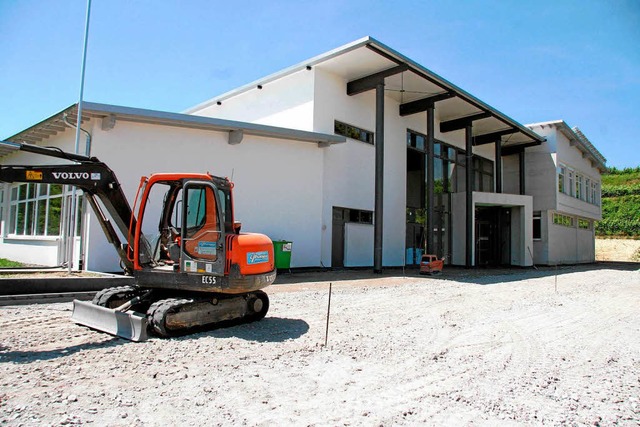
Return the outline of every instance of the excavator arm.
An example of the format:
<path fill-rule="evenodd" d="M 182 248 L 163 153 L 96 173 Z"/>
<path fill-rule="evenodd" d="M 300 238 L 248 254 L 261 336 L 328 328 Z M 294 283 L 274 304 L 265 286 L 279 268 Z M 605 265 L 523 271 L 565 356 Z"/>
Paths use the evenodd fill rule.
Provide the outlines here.
<path fill-rule="evenodd" d="M 126 270 L 133 271 L 133 263 L 129 254 L 129 244 L 124 246 L 111 221 L 104 211 L 113 219 L 116 227 L 123 236 L 130 236 L 129 229 L 135 230 L 136 220 L 114 172 L 105 164 L 94 157 L 90 157 L 69 153 L 53 148 L 9 142 L 0 142 L 0 147 L 4 150 L 19 150 L 67 160 L 74 162 L 69 164 L 49 165 L 0 165 L 0 182 L 23 183 L 61 184 L 75 186 L 83 190 L 97 217 L 107 239 L 116 249 Z M 103 210 L 98 201 L 104 206 Z"/>

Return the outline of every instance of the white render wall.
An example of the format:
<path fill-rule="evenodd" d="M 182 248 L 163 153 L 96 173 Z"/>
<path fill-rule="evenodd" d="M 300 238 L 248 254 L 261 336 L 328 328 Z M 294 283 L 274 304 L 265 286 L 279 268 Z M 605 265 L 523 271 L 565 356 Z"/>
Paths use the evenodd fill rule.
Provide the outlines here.
<path fill-rule="evenodd" d="M 582 174 L 584 177 L 596 182 L 601 186 L 601 179 L 600 172 L 593 166 L 588 158 L 583 157 L 582 152 L 576 147 L 571 145 L 567 137 L 554 126 L 546 126 L 542 127 L 535 127 L 534 131 L 548 139 L 547 144 L 542 146 L 528 149 L 527 153 L 531 150 L 540 151 L 544 149 L 553 152 L 555 150 L 553 157 L 555 165 L 552 171 L 551 165 L 547 165 L 548 169 L 547 175 L 554 177 L 554 185 L 553 190 L 557 196 L 557 203 L 554 205 L 542 205 L 539 207 L 534 207 L 535 210 L 553 209 L 567 214 L 595 220 L 602 220 L 601 207 L 576 198 L 566 194 L 557 192 L 558 185 L 557 180 L 557 167 L 562 164 Z M 537 197 L 545 195 L 527 191 L 527 193 Z"/>
<path fill-rule="evenodd" d="M 541 239 L 534 242 L 535 263 L 550 265 L 595 262 L 595 234 L 593 223 L 591 229 L 582 229 L 577 226 L 577 219 L 572 227 L 553 224 L 553 215 L 557 212 L 579 218 L 594 220 L 601 220 L 601 207 L 576 198 L 567 194 L 558 192 L 558 177 L 557 168 L 561 164 L 591 180 L 601 185 L 600 173 L 576 146 L 572 146 L 569 140 L 560 130 L 559 125 L 535 126 L 531 128 L 548 140 L 541 145 L 527 149 L 527 194 L 534 195 L 534 210 L 541 212 Z M 535 173 L 530 177 L 530 171 Z"/>
<path fill-rule="evenodd" d="M 554 224 L 551 216 L 548 222 L 549 231 L 548 258 L 546 264 L 550 265 L 584 263 L 590 263 L 595 261 L 595 236 L 593 230 L 580 229 L 577 226 L 569 227 Z"/>
<path fill-rule="evenodd" d="M 112 130 L 102 131 L 99 119 L 83 125 L 93 134 L 92 155 L 97 157 L 114 170 L 130 203 L 132 203 L 141 176 L 159 172 L 209 172 L 215 175 L 233 177 L 235 210 L 236 219 L 242 221 L 242 231 L 263 233 L 275 240 L 293 240 L 291 267 L 320 265 L 321 214 L 322 210 L 322 152 L 331 148 L 318 148 L 318 144 L 245 135 L 244 140 L 238 145 L 227 144 L 228 133 L 118 121 Z M 87 269 L 97 271 L 120 271 L 117 253 L 108 242 L 92 213 L 88 234 Z M 10 157 L 13 162 L 30 164 L 61 163 L 55 159 L 19 152 L 20 156 Z M 56 265 L 57 253 L 52 250 L 37 255 L 40 264 Z M 60 138 L 46 140 L 46 145 L 61 145 L 66 151 L 73 151 L 73 144 Z M 32 240 L 25 252 L 31 252 L 42 244 Z M 1 250 L 15 251 L 19 248 L 15 245 L 0 245 Z M 26 262 L 25 257 L 9 256 L 8 258 Z"/>
<path fill-rule="evenodd" d="M 92 153 L 108 164 L 119 164 L 118 168 L 113 168 L 122 182 L 132 183 L 125 188 L 130 201 L 134 196 L 140 176 L 158 172 L 209 172 L 214 175 L 233 177 L 235 213 L 236 219 L 242 221 L 242 231 L 266 234 L 274 240 L 293 240 L 291 266 L 319 266 L 320 240 L 320 222 L 322 183 L 321 177 L 323 149 L 312 143 L 256 137 L 247 134 L 239 145 L 231 145 L 227 143 L 228 132 L 215 132 L 164 126 L 119 122 L 114 129 L 106 132 L 98 130 L 101 143 Z M 121 159 L 118 153 L 126 152 L 129 158 Z"/>
<path fill-rule="evenodd" d="M 263 85 L 262 89 L 254 88 L 222 101 L 220 105 L 215 104 L 190 113 L 195 115 L 269 125 L 311 131 L 313 130 L 313 110 L 314 70 L 304 69 Z M 333 126 L 330 133 L 333 134 Z"/>
<path fill-rule="evenodd" d="M 549 150 L 548 142 L 545 142 L 538 146 L 527 148 L 525 152 L 525 194 L 534 195 L 533 208 L 534 211 L 539 211 L 552 209 L 556 209 L 558 192 L 557 173 L 556 155 Z"/>

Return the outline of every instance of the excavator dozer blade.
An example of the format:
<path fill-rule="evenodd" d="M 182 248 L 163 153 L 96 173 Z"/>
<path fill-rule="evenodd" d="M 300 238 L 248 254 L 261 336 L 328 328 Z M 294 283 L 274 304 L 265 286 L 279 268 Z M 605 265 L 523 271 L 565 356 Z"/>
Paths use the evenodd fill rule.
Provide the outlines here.
<path fill-rule="evenodd" d="M 136 342 L 144 341 L 148 338 L 147 331 L 147 320 L 145 315 L 130 310 L 125 312 L 107 308 L 93 304 L 89 301 L 85 301 L 73 300 L 74 305 L 71 320 L 76 323 L 101 331 Z"/>

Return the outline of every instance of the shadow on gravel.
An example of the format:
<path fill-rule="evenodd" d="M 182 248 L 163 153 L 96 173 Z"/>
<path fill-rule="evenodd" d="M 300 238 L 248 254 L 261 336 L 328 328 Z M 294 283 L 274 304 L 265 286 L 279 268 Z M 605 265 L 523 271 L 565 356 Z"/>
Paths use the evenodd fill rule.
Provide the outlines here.
<path fill-rule="evenodd" d="M 515 267 L 469 268 L 445 265 L 442 274 L 432 276 L 426 275 L 420 275 L 418 268 L 409 266 L 404 269 L 397 267 L 385 268 L 381 274 L 373 273 L 371 269 L 329 269 L 310 271 L 294 271 L 290 273 L 279 274 L 274 285 L 307 284 L 376 279 L 391 279 L 400 277 L 421 278 L 426 281 L 435 280 L 441 280 L 486 285 L 517 281 L 533 278 L 551 277 L 578 272 L 603 270 L 636 271 L 640 270 L 640 262 L 612 262 L 600 261 L 590 264 L 526 267 Z"/>
<path fill-rule="evenodd" d="M 452 268 L 450 275 L 444 273 L 437 278 L 445 280 L 482 285 L 490 285 L 509 282 L 516 282 L 522 280 L 548 277 L 553 281 L 562 275 L 580 272 L 596 272 L 604 270 L 629 271 L 640 271 L 640 263 L 610 262 L 597 262 L 590 264 L 547 266 L 540 266 L 524 268 L 519 267 L 505 268 L 489 268 L 467 269 L 456 267 Z"/>
<path fill-rule="evenodd" d="M 304 320 L 274 317 L 266 317 L 260 321 L 211 330 L 207 332 L 203 332 L 194 336 L 185 336 L 178 338 L 184 340 L 193 339 L 204 335 L 216 338 L 238 338 L 249 341 L 264 342 L 281 342 L 292 339 L 296 339 L 302 336 L 308 332 L 309 326 Z"/>
<path fill-rule="evenodd" d="M 7 362 L 25 364 L 37 361 L 46 361 L 68 356 L 81 351 L 113 347 L 126 343 L 124 339 L 114 337 L 108 340 L 99 342 L 86 343 L 52 350 L 34 351 L 0 351 L 0 363 Z"/>

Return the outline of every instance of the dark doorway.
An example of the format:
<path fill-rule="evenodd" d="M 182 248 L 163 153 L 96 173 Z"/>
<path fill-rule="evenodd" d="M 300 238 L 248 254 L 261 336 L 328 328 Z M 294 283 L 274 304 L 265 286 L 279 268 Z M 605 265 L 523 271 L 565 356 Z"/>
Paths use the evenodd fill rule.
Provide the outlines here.
<path fill-rule="evenodd" d="M 476 208 L 475 228 L 475 262 L 476 266 L 491 266 L 510 265 L 511 241 L 511 208 L 490 206 L 492 207 L 480 207 Z"/>
<path fill-rule="evenodd" d="M 426 245 L 426 212 L 425 197 L 426 193 L 425 170 L 426 158 L 425 153 L 411 148 L 407 148 L 406 192 L 406 235 L 405 239 L 406 255 L 406 265 L 412 265 L 419 264 L 422 253 Z M 422 146 L 424 149 L 424 142 L 422 142 Z"/>
<path fill-rule="evenodd" d="M 340 267 L 344 267 L 344 224 L 348 221 L 349 215 L 349 209 L 333 207 L 332 232 L 332 268 Z"/>

